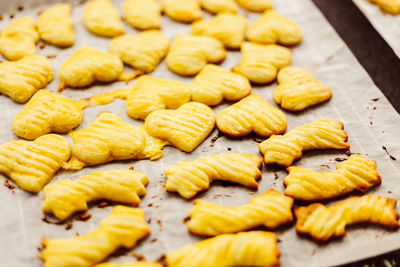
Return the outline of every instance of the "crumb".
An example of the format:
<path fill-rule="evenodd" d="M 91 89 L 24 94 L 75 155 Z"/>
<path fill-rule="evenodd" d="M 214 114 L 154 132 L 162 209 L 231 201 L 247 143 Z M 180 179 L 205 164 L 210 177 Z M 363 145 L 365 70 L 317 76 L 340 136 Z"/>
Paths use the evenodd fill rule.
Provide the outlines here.
<path fill-rule="evenodd" d="M 315 255 L 316 251 L 316 250 L 315 248 L 312 252 L 312 255 Z"/>
<path fill-rule="evenodd" d="M 281 243 L 282 241 L 282 240 L 278 238 L 277 241 L 277 243 Z"/>
<path fill-rule="evenodd" d="M 130 170 L 134 170 L 134 166 L 132 166 L 128 169 Z"/>
<path fill-rule="evenodd" d="M 378 107 L 373 107 L 373 110 L 376 110 L 377 108 Z"/>
<path fill-rule="evenodd" d="M 325 164 L 323 164 L 319 166 L 324 167 L 325 167 L 329 169 L 330 169 L 330 166 Z"/>
<path fill-rule="evenodd" d="M 166 257 L 165 254 L 162 254 L 155 262 L 162 264 L 164 267 L 165 265 L 165 261 Z"/>
<path fill-rule="evenodd" d="M 16 15 L 12 13 L 9 15 L 10 19 L 13 19 L 15 16 Z"/>
<path fill-rule="evenodd" d="M 97 205 L 97 207 L 102 208 L 104 208 L 110 205 L 110 203 L 106 201 L 104 201 L 100 203 Z"/>
<path fill-rule="evenodd" d="M 153 243 L 158 241 L 158 239 L 156 238 L 152 239 L 148 242 Z"/>
<path fill-rule="evenodd" d="M 73 228 L 73 224 L 70 222 L 68 222 L 65 227 L 65 230 L 69 230 Z"/>
<path fill-rule="evenodd" d="M 338 157 L 334 159 L 335 161 L 340 162 L 347 160 L 346 158 L 342 158 Z"/>
<path fill-rule="evenodd" d="M 280 178 L 278 174 L 276 173 L 274 173 L 275 180 Z"/>
<path fill-rule="evenodd" d="M 57 55 L 53 54 L 45 56 L 49 59 L 52 59 L 57 57 Z"/>
<path fill-rule="evenodd" d="M 373 123 L 374 122 L 370 121 L 370 125 L 373 125 Z"/>
<path fill-rule="evenodd" d="M 147 221 L 148 224 L 151 224 L 152 220 L 150 217 Z"/>
<path fill-rule="evenodd" d="M 82 221 L 87 221 L 93 216 L 90 214 L 84 213 L 86 214 L 82 214 L 77 217 L 77 220 Z"/>
<path fill-rule="evenodd" d="M 159 219 L 157 219 L 157 223 L 160 227 L 162 230 L 162 221 Z"/>
<path fill-rule="evenodd" d="M 15 188 L 15 186 L 9 183 L 10 182 L 6 179 L 5 178 L 3 185 L 4 183 L 4 186 L 8 188 L 10 190 L 16 189 Z"/>
<path fill-rule="evenodd" d="M 214 147 L 216 141 L 220 138 L 224 136 L 224 135 L 221 131 L 217 131 L 219 132 L 211 139 L 210 143 L 210 147 Z"/>
<path fill-rule="evenodd" d="M 389 191 L 386 192 L 390 194 L 393 192 L 389 190 Z"/>
<path fill-rule="evenodd" d="M 379 100 L 380 100 L 379 96 L 378 98 L 376 98 L 370 99 L 375 102 Z"/>
<path fill-rule="evenodd" d="M 396 160 L 397 160 L 395 157 L 390 154 L 385 146 L 382 146 L 382 148 L 390 158 L 391 159 L 395 161 Z"/>
<path fill-rule="evenodd" d="M 40 43 L 39 47 L 40 49 L 44 49 L 46 45 L 44 44 L 46 43 Z"/>
<path fill-rule="evenodd" d="M 145 260 L 145 257 L 141 254 L 135 253 L 137 252 L 132 252 L 132 254 L 130 254 L 138 260 L 136 261 L 141 261 Z"/>
<path fill-rule="evenodd" d="M 85 4 L 87 0 L 82 0 L 78 3 L 81 5 Z"/>
<path fill-rule="evenodd" d="M 350 151 L 351 150 L 349 150 L 344 153 L 350 157 L 352 154 Z"/>
<path fill-rule="evenodd" d="M 18 9 L 18 11 L 23 11 L 24 9 L 24 7 L 23 6 L 19 6 Z"/>
<path fill-rule="evenodd" d="M 44 10 L 41 10 L 37 12 L 37 16 L 40 16 L 43 11 Z"/>
<path fill-rule="evenodd" d="M 230 151 L 233 149 L 229 147 L 228 146 L 227 150 Z"/>
<path fill-rule="evenodd" d="M 161 206 L 158 205 L 153 206 L 157 209 Z"/>
<path fill-rule="evenodd" d="M 80 236 L 80 234 L 79 233 L 75 233 L 75 236 Z"/>
<path fill-rule="evenodd" d="M 263 140 L 258 138 L 254 138 L 253 141 L 257 143 L 261 143 Z"/>
<path fill-rule="evenodd" d="M 147 207 L 152 207 L 153 205 L 153 203 L 151 203 L 147 205 L 149 206 Z"/>
<path fill-rule="evenodd" d="M 158 197 L 158 195 L 155 195 L 151 198 L 154 199 Z"/>
<path fill-rule="evenodd" d="M 43 249 L 43 247 L 42 246 L 38 246 L 37 249 L 40 253 Z"/>
<path fill-rule="evenodd" d="M 0 20 L 3 20 L 3 17 L 0 13 Z"/>

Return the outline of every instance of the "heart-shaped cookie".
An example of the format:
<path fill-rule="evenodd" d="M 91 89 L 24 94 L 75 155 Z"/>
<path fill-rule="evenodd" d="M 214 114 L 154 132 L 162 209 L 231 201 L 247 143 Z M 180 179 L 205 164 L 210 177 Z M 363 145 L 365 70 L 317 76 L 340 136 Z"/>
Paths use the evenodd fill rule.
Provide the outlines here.
<path fill-rule="evenodd" d="M 161 6 L 157 0 L 125 0 L 123 7 L 124 15 L 126 22 L 135 28 L 140 30 L 159 29 L 161 28 Z"/>
<path fill-rule="evenodd" d="M 203 104 L 196 102 L 190 102 L 183 105 L 176 110 L 157 110 L 147 116 L 144 126 L 148 133 L 153 136 L 169 142 L 179 149 L 185 152 L 192 152 L 211 132 L 215 125 L 215 116 L 213 110 L 209 107 Z"/>
<path fill-rule="evenodd" d="M 236 13 L 238 9 L 238 6 L 235 0 L 200 0 L 201 5 L 203 9 L 209 12 L 209 13 L 216 14 L 223 12 L 227 12 Z"/>
<path fill-rule="evenodd" d="M 49 182 L 62 165 L 65 162 L 69 159 L 71 151 L 69 142 L 63 136 L 52 134 L 44 135 L 33 141 L 18 140 L 6 143 L 0 146 L 0 172 L 3 173 L 9 177 L 22 189 L 33 193 L 39 192 L 45 184 Z"/>
<path fill-rule="evenodd" d="M 189 23 L 202 18 L 202 12 L 200 6 L 200 2 L 197 0 L 162 0 L 162 8 L 166 15 L 172 19 L 180 22 Z"/>
<path fill-rule="evenodd" d="M 83 111 L 82 113 L 83 104 L 77 101 L 71 100 L 60 95 L 44 90 L 39 90 L 16 116 L 13 121 L 12 128 L 15 134 L 20 137 L 30 140 L 36 139 L 38 137 L 51 132 L 58 133 L 67 133 L 80 124 L 83 118 Z"/>

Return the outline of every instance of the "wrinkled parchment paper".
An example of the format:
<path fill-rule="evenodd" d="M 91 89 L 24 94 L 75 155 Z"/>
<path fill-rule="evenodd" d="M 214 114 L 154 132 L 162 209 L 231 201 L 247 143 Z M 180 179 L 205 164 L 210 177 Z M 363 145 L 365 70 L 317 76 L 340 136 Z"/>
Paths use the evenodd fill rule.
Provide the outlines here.
<path fill-rule="evenodd" d="M 355 3 L 368 19 L 370 22 L 381 35 L 394 51 L 400 58 L 400 15 L 392 15 L 382 10 L 376 5 L 371 3 L 367 0 L 353 0 L 354 4 Z"/>
<path fill-rule="evenodd" d="M 304 31 L 304 42 L 293 50 L 293 65 L 311 70 L 316 77 L 332 89 L 334 97 L 328 102 L 300 113 L 286 113 L 289 129 L 320 119 L 334 119 L 342 121 L 348 134 L 353 153 L 358 153 L 377 161 L 379 171 L 383 178 L 383 184 L 367 193 L 400 198 L 400 182 L 399 172 L 400 162 L 400 117 L 374 84 L 349 50 L 310 0 L 276 0 L 276 10 L 298 23 Z M 145 210 L 153 234 L 132 250 L 150 261 L 154 261 L 164 254 L 201 239 L 189 234 L 182 221 L 192 206 L 192 201 L 187 201 L 174 194 L 164 192 L 162 185 L 165 179 L 163 168 L 183 159 L 193 160 L 199 157 L 228 152 L 228 147 L 233 152 L 260 154 L 253 136 L 235 141 L 222 136 L 212 146 L 210 141 L 217 134 L 216 129 L 194 152 L 187 154 L 172 147 L 164 148 L 164 158 L 158 161 L 118 162 L 87 168 L 79 172 L 59 172 L 52 182 L 70 178 L 74 179 L 95 171 L 133 167 L 149 176 L 148 194 L 139 206 Z M 41 266 L 41 260 L 37 258 L 38 248 L 44 236 L 56 238 L 69 237 L 87 233 L 97 228 L 99 221 L 108 215 L 112 207 L 101 209 L 93 205 L 88 212 L 93 217 L 87 222 L 73 221 L 73 228 L 65 231 L 65 225 L 53 225 L 44 223 L 41 208 L 43 193 L 32 195 L 17 188 L 10 190 L 4 186 L 0 186 L 1 217 L 0 222 L 0 265 L 10 267 Z M 342 264 L 400 248 L 400 232 L 391 232 L 379 227 L 367 226 L 349 227 L 345 238 L 321 246 L 306 238 L 297 237 L 293 226 L 277 231 L 280 240 L 282 266 L 320 266 Z M 243 205 L 255 194 L 274 188 L 282 192 L 284 188 L 282 181 L 286 174 L 283 170 L 263 166 L 263 176 L 257 193 L 241 186 L 223 186 L 217 183 L 206 192 L 196 196 L 218 204 L 229 205 Z M 61 50 L 49 45 L 42 49 L 37 48 L 38 54 L 57 57 L 51 59 L 56 77 L 58 68 L 74 51 L 85 44 L 107 51 L 110 40 L 92 35 L 82 26 L 81 15 L 84 5 L 76 5 L 73 10 L 77 40 L 73 47 Z M 344 151 L 317 151 L 306 153 L 295 165 L 322 171 L 333 170 L 337 162 L 333 159 L 345 156 Z M 35 17 L 39 11 L 45 9 L 44 1 L 2 1 L 0 6 L 4 19 L 0 24 L 1 29 L 10 22 L 9 12 L 13 12 L 17 18 L 27 15 Z M 11 130 L 12 119 L 23 108 L 6 97 L 0 95 L 0 135 L 2 143 L 18 139 Z M 125 101 L 118 100 L 111 104 L 86 109 L 84 120 L 78 129 L 87 128 L 101 111 L 112 111 L 136 126 L 143 124 L 126 116 Z M 94 86 L 85 90 L 68 89 L 62 94 L 73 99 L 81 99 L 98 93 L 131 86 L 134 81 L 128 85 L 121 83 Z M 189 25 L 173 22 L 165 16 L 163 22 L 163 31 L 171 39 L 177 34 L 190 31 Z M 192 79 L 179 77 L 168 71 L 164 61 L 151 76 L 181 80 L 189 84 Z M 261 87 L 255 86 L 252 91 L 272 103 L 272 93 L 277 83 Z M 230 52 L 222 67 L 229 70 L 240 61 L 240 52 Z M 135 261 L 130 253 L 122 257 L 111 257 L 112 261 Z M 259 15 L 240 11 L 251 22 L 257 19 Z M 56 91 L 58 83 L 57 77 L 46 89 Z M 394 162 L 381 147 L 386 147 L 390 154 L 399 159 Z M 214 109 L 216 114 L 228 104 L 222 104 Z M 135 33 L 133 29 L 126 25 L 126 33 Z M 25 7 L 23 11 L 16 12 L 18 5 Z M 121 9 L 122 1 L 114 1 Z M 134 71 L 127 68 L 128 73 Z M 6 179 L 2 176 L 1 183 Z"/>

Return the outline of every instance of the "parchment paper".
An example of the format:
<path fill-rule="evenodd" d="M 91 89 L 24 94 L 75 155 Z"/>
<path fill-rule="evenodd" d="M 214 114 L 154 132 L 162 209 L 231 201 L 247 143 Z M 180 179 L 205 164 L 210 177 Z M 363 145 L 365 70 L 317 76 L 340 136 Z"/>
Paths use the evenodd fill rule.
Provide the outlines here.
<path fill-rule="evenodd" d="M 382 148 L 383 144 L 394 157 L 400 157 L 399 133 L 400 129 L 400 117 L 372 81 L 339 37 L 310 0 L 276 0 L 276 10 L 298 23 L 304 31 L 304 42 L 293 50 L 293 65 L 311 70 L 316 77 L 332 89 L 333 97 L 329 102 L 299 113 L 286 113 L 288 121 L 288 130 L 319 119 L 334 119 L 342 121 L 348 134 L 353 153 L 359 153 L 377 161 L 379 171 L 383 178 L 383 184 L 367 192 L 400 199 L 399 161 L 391 160 Z M 182 159 L 193 160 L 199 157 L 228 152 L 228 147 L 233 152 L 260 154 L 253 136 L 234 141 L 223 136 L 212 145 L 210 141 L 217 134 L 216 129 L 194 152 L 187 154 L 172 147 L 164 148 L 164 158 L 158 161 L 118 162 L 87 168 L 79 172 L 59 172 L 52 182 L 70 178 L 75 179 L 94 171 L 126 168 L 134 166 L 136 170 L 146 173 L 149 177 L 148 193 L 140 205 L 149 217 L 152 234 L 132 250 L 136 253 L 144 255 L 147 260 L 154 261 L 162 255 L 201 239 L 189 234 L 182 221 L 192 206 L 192 201 L 186 201 L 176 195 L 164 192 L 162 185 L 165 181 L 163 168 Z M 93 217 L 87 222 L 73 221 L 73 229 L 65 230 L 65 225 L 51 225 L 42 221 L 41 200 L 43 193 L 32 195 L 17 188 L 13 190 L 0 186 L 1 213 L 0 266 L 40 266 L 42 261 L 37 258 L 38 248 L 44 236 L 56 238 L 69 237 L 87 233 L 97 228 L 99 221 L 108 215 L 112 207 L 102 209 L 92 206 L 88 212 Z M 306 238 L 297 237 L 293 226 L 277 230 L 280 241 L 282 266 L 321 266 L 341 264 L 400 248 L 400 233 L 387 231 L 379 227 L 349 227 L 346 237 L 321 246 Z M 206 192 L 196 196 L 216 203 L 226 205 L 243 205 L 256 194 L 274 188 L 283 192 L 284 187 L 282 181 L 286 174 L 283 170 L 263 166 L 263 176 L 257 193 L 240 186 L 223 186 L 217 183 Z M 107 52 L 110 40 L 92 35 L 84 28 L 81 21 L 82 5 L 76 5 L 73 10 L 77 40 L 73 47 L 61 50 L 48 45 L 43 50 L 36 48 L 39 55 L 57 55 L 52 60 L 56 77 L 59 66 L 75 51 L 85 43 Z M 344 151 L 318 151 L 306 153 L 295 165 L 322 171 L 333 170 L 336 164 L 335 157 L 345 157 Z M 12 120 L 22 107 L 6 97 L 0 95 L 0 131 L 1 143 L 18 139 L 11 131 Z M 16 19 L 25 15 L 34 16 L 45 7 L 38 1 L 16 1 L 1 1 L 1 9 L 4 19 L 0 24 L 1 29 L 10 22 L 7 12 L 14 12 Z M 126 115 L 125 102 L 117 100 L 112 104 L 86 109 L 83 123 L 77 129 L 86 128 L 101 111 L 113 111 L 132 124 L 141 126 L 142 122 L 131 119 Z M 115 83 L 108 85 L 99 85 L 83 90 L 68 89 L 62 94 L 73 99 L 79 99 L 118 88 L 126 88 L 135 82 L 129 84 Z M 189 25 L 173 22 L 165 16 L 163 22 L 163 32 L 171 38 L 178 33 L 190 31 Z M 180 77 L 171 73 L 163 62 L 151 76 L 181 80 L 189 84 L 192 79 Z M 271 95 L 277 83 L 266 86 L 252 88 L 254 92 L 273 104 Z M 230 52 L 222 67 L 229 70 L 240 61 L 240 52 Z M 122 257 L 112 257 L 112 261 L 135 261 L 133 257 L 129 254 Z M 55 92 L 58 83 L 57 77 L 46 89 Z M 241 11 L 251 22 L 260 16 Z M 214 108 L 216 114 L 229 104 L 224 103 Z M 15 12 L 21 3 L 25 9 L 21 12 Z M 126 25 L 127 34 L 136 32 Z M 121 9 L 122 1 L 114 1 Z"/>
<path fill-rule="evenodd" d="M 380 9 L 377 5 L 373 4 L 366 0 L 353 0 L 354 4 L 355 3 L 368 19 L 370 22 L 386 41 L 391 47 L 397 55 L 400 58 L 400 15 L 392 15 Z"/>

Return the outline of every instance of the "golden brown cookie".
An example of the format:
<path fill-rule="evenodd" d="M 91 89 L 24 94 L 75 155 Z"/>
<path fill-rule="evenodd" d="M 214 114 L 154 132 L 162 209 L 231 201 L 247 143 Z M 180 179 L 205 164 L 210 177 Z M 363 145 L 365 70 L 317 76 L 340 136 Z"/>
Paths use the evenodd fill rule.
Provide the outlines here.
<path fill-rule="evenodd" d="M 162 267 L 162 265 L 158 263 L 151 263 L 143 261 L 138 261 L 136 262 L 128 263 L 117 264 L 119 263 L 109 262 L 100 264 L 93 266 L 96 267 Z"/>
<path fill-rule="evenodd" d="M 163 10 L 166 15 L 172 19 L 176 21 L 185 23 L 189 23 L 202 18 L 202 13 L 199 0 L 161 0 Z"/>
<path fill-rule="evenodd" d="M 238 9 L 238 6 L 235 0 L 200 0 L 203 9 L 213 14 L 217 14 L 223 12 L 229 12 L 236 13 Z"/>
<path fill-rule="evenodd" d="M 385 11 L 388 12 L 393 15 L 396 15 L 400 13 L 400 0 L 369 0 L 370 2 L 375 4 Z"/>
<path fill-rule="evenodd" d="M 237 0 L 237 1 L 241 7 L 250 11 L 255 12 L 262 12 L 273 8 L 273 0 Z"/>
<path fill-rule="evenodd" d="M 161 28 L 161 7 L 157 0 L 125 0 L 123 7 L 124 14 L 126 22 L 136 29 L 142 30 L 159 29 Z"/>

